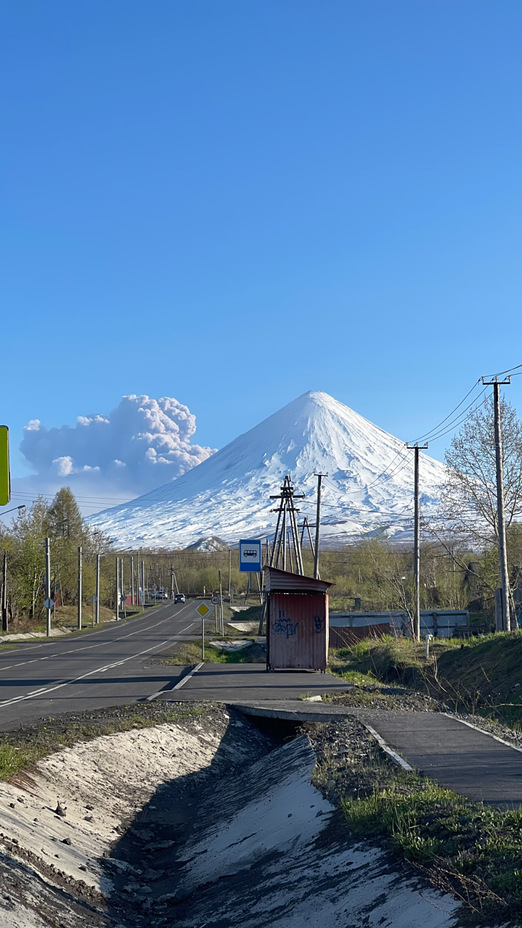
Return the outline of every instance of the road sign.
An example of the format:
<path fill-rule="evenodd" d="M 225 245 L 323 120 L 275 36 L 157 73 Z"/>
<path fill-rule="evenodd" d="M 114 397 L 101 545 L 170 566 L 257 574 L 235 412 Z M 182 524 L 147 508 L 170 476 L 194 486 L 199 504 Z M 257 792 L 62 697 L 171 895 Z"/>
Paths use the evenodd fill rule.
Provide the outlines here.
<path fill-rule="evenodd" d="M 11 497 L 10 490 L 9 446 L 9 430 L 7 426 L 0 426 L 0 506 L 4 506 L 9 502 Z"/>
<path fill-rule="evenodd" d="M 240 540 L 239 545 L 239 566 L 241 572 L 261 572 L 261 540 Z"/>
<path fill-rule="evenodd" d="M 199 614 L 201 618 L 205 618 L 211 611 L 211 607 L 207 603 L 203 602 L 196 607 L 195 611 Z"/>
<path fill-rule="evenodd" d="M 213 605 L 218 605 L 220 602 L 220 600 L 218 596 L 213 596 L 211 600 L 211 601 Z"/>
<path fill-rule="evenodd" d="M 52 598 L 48 598 L 44 601 L 44 605 L 46 609 L 50 609 L 54 607 L 55 603 L 53 599 Z"/>
<path fill-rule="evenodd" d="M 95 594 L 90 597 L 90 599 L 91 603 L 95 603 L 97 599 L 97 598 Z"/>

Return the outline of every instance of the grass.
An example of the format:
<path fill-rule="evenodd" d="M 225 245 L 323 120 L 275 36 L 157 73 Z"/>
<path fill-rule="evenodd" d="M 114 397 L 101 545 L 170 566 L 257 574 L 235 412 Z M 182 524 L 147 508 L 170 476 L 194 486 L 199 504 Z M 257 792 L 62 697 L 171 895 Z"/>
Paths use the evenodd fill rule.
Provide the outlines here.
<path fill-rule="evenodd" d="M 77 631 L 78 610 L 76 605 L 59 606 L 51 616 L 51 622 L 52 628 L 67 628 Z M 28 618 L 22 618 L 11 624 L 7 632 L 0 631 L 0 640 L 4 635 L 30 633 L 45 634 L 47 629 L 45 618 L 33 621 Z M 82 609 L 82 632 L 93 628 L 92 621 L 92 604 L 84 603 Z M 100 622 L 98 627 L 106 623 L 115 623 L 115 610 L 100 604 Z M 146 611 L 136 606 L 127 608 L 126 618 L 134 618 Z M 123 616 L 119 621 L 124 621 Z"/>
<path fill-rule="evenodd" d="M 53 753 L 81 742 L 92 740 L 100 736 L 168 723 L 183 723 L 209 713 L 209 705 L 191 705 L 179 704 L 174 707 L 170 704 L 152 703 L 141 703 L 133 706 L 113 707 L 109 710 L 103 709 L 77 716 L 50 717 L 40 724 L 24 727 L 13 732 L 3 732 L 0 747 L 0 780 L 7 780 L 24 768 Z"/>
<path fill-rule="evenodd" d="M 469 924 L 491 926 L 501 920 L 504 925 L 519 920 L 522 913 L 522 810 L 502 812 L 467 799 L 439 786 L 428 778 L 397 768 L 375 743 L 358 734 L 354 727 L 350 753 L 340 752 L 333 746 L 331 752 L 323 753 L 313 775 L 313 782 L 331 801 L 339 805 L 348 830 L 355 839 L 385 840 L 391 849 L 421 871 L 438 888 L 453 895 L 465 904 L 463 920 Z"/>
<path fill-rule="evenodd" d="M 431 642 L 429 660 L 425 654 L 425 644 L 399 638 L 365 639 L 352 646 L 330 651 L 330 669 L 351 683 L 378 682 L 397 684 L 415 689 L 442 701 L 455 710 L 477 714 L 522 731 L 522 682 L 519 677 L 522 664 L 522 632 L 518 631 L 508 634 L 496 633 L 469 639 L 436 639 Z"/>
<path fill-rule="evenodd" d="M 254 639 L 241 639 L 251 641 L 250 646 L 233 651 L 217 647 L 205 641 L 205 660 L 211 663 L 250 663 L 259 661 L 258 649 Z M 194 640 L 189 642 L 182 642 L 176 645 L 169 656 L 158 658 L 159 663 L 168 665 L 191 666 L 202 661 L 201 640 Z M 232 637 L 225 635 L 225 641 L 228 637 L 232 641 L 237 638 L 237 632 L 231 629 L 235 633 Z"/>
<path fill-rule="evenodd" d="M 393 848 L 414 864 L 424 869 L 434 883 L 465 901 L 482 923 L 487 924 L 503 910 L 502 918 L 507 920 L 517 918 L 522 914 L 522 811 L 503 813 L 472 802 L 438 786 L 431 781 L 414 774 L 403 774 L 387 787 L 362 798 L 343 800 L 342 808 L 351 831 L 361 837 L 383 835 L 388 838 Z"/>

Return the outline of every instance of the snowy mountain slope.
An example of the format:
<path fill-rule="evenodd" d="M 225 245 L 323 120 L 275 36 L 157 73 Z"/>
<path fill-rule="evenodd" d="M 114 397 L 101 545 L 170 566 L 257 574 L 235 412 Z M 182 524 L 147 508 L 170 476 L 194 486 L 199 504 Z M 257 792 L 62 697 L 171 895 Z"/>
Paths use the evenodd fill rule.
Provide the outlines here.
<path fill-rule="evenodd" d="M 385 529 L 392 536 L 410 535 L 413 515 L 413 452 L 407 450 L 402 442 L 325 393 L 312 391 L 301 396 L 176 480 L 130 502 L 91 516 L 90 523 L 99 527 L 123 547 L 148 546 L 184 547 L 203 537 L 217 535 L 230 543 L 237 543 L 241 537 L 261 537 L 274 533 L 276 520 L 270 496 L 278 493 L 285 475 L 289 474 L 297 492 L 304 492 L 307 498 L 298 502 L 303 517 L 315 522 L 316 472 L 330 475 L 323 481 L 322 538 L 331 544 L 345 542 L 362 532 Z M 435 512 L 444 471 L 442 464 L 421 453 L 420 478 L 422 511 L 428 517 Z"/>

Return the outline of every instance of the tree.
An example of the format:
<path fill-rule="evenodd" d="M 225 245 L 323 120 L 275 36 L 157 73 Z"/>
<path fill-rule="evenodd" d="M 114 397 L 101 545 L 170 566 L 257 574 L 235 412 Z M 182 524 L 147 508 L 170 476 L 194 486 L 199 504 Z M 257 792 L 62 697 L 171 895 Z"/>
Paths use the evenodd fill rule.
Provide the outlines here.
<path fill-rule="evenodd" d="M 78 505 L 72 492 L 69 487 L 63 487 L 56 494 L 48 512 L 48 526 L 47 531 L 51 544 L 51 560 L 53 591 L 54 596 L 59 593 L 63 604 L 71 604 L 76 602 L 78 583 L 78 546 L 86 544 L 89 536 L 84 524 Z"/>
<path fill-rule="evenodd" d="M 472 413 L 459 432 L 453 439 L 446 454 L 447 479 L 442 496 L 448 518 L 456 533 L 482 544 L 498 544 L 496 481 L 496 467 L 493 399 L 489 398 L 483 406 Z M 504 465 L 504 497 L 506 529 L 510 527 L 522 512 L 522 425 L 513 407 L 502 397 L 500 401 L 500 412 Z"/>
<path fill-rule="evenodd" d="M 10 573 L 12 578 L 13 598 L 15 605 L 15 613 L 29 615 L 33 623 L 41 612 L 45 594 L 45 539 L 48 529 L 48 517 L 49 507 L 42 498 L 38 498 L 29 509 L 18 515 L 13 524 L 11 533 L 12 541 L 12 556 L 10 566 Z"/>

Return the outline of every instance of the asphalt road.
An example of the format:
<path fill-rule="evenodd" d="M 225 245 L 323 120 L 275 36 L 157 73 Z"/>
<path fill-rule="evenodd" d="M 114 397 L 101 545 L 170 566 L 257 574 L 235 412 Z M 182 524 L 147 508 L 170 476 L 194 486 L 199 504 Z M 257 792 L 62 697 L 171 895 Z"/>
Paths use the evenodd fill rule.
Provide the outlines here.
<path fill-rule="evenodd" d="M 176 642 L 193 637 L 201 623 L 194 611 L 195 603 L 190 601 L 185 604 L 166 603 L 137 618 L 126 620 L 76 635 L 23 644 L 11 650 L 0 651 L 0 729 L 6 730 L 46 716 L 116 705 L 128 705 L 148 698 L 174 685 L 179 680 L 182 669 L 154 662 L 158 656 L 168 654 Z"/>

